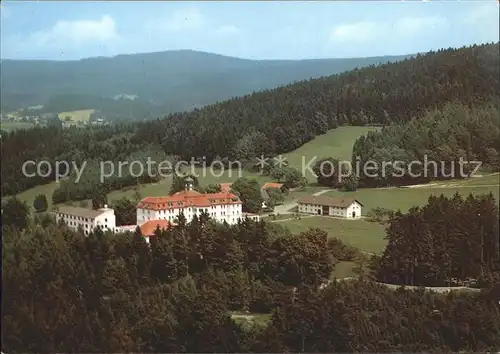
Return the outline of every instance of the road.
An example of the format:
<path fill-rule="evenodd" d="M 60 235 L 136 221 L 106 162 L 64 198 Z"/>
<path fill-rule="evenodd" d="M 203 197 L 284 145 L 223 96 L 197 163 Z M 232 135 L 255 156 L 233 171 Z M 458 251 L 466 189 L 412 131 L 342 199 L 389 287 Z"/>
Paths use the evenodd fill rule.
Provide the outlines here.
<path fill-rule="evenodd" d="M 482 290 L 477 288 L 463 287 L 423 287 L 427 291 L 430 291 L 438 293 L 446 293 L 451 291 L 464 290 L 475 292 L 479 292 Z M 401 285 L 377 282 L 372 282 L 374 283 L 382 285 L 394 290 L 401 288 Z M 347 281 L 352 280 L 356 281 L 358 279 L 350 276 L 345 278 L 337 279 L 337 281 Z M 414 290 L 421 289 L 422 287 L 416 286 L 403 286 L 407 290 Z M 331 284 L 332 280 L 330 280 L 320 286 L 320 289 L 324 289 Z"/>
<path fill-rule="evenodd" d="M 389 187 L 377 188 L 380 189 L 385 189 L 408 188 L 466 188 L 489 187 L 497 187 L 498 185 L 489 184 L 487 185 L 471 185 L 461 184 L 456 182 L 448 184 L 441 183 L 429 183 L 425 184 L 413 185 L 401 187 Z M 297 201 L 293 202 L 287 203 L 275 207 L 274 212 L 265 214 L 261 216 L 268 216 L 274 214 L 292 214 L 296 212 L 291 210 L 297 206 Z M 325 189 L 312 194 L 314 196 L 318 196 L 333 190 L 335 189 Z M 500 174 L 499 172 L 485 175 L 472 176 L 478 178 L 496 175 Z M 281 221 L 286 221 L 284 220 L 278 220 Z"/>
<path fill-rule="evenodd" d="M 265 214 L 262 214 L 262 216 L 268 216 L 274 214 L 281 214 L 279 215 L 288 214 L 293 214 L 296 212 L 291 210 L 296 207 L 298 205 L 296 201 L 294 202 L 286 203 L 275 207 L 273 212 Z M 320 191 L 313 194 L 311 195 L 315 196 L 318 196 L 328 192 L 332 190 L 333 189 L 325 189 Z M 281 220 L 279 221 L 283 221 L 285 220 Z"/>

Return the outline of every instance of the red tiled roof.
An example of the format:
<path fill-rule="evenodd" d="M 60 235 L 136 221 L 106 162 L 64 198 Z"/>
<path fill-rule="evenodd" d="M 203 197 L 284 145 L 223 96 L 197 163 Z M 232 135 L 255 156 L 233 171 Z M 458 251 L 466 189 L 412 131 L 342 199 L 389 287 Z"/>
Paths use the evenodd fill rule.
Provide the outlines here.
<path fill-rule="evenodd" d="M 158 226 L 162 229 L 167 229 L 170 224 L 175 225 L 167 220 L 163 220 L 161 219 L 159 220 L 152 220 L 148 221 L 142 225 L 140 227 L 142 235 L 146 237 L 147 236 L 152 236 L 156 230 Z"/>
<path fill-rule="evenodd" d="M 213 205 L 236 204 L 240 204 L 242 203 L 236 195 L 228 192 L 224 192 L 204 194 L 191 190 L 189 191 L 184 191 L 176 193 L 172 196 L 156 197 L 145 197 L 137 206 L 137 208 L 155 210 L 165 210 L 177 208 L 191 207 L 209 207 Z"/>
<path fill-rule="evenodd" d="M 282 188 L 284 184 L 280 183 L 271 182 L 267 182 L 260 188 L 262 189 L 273 188 L 280 189 Z"/>

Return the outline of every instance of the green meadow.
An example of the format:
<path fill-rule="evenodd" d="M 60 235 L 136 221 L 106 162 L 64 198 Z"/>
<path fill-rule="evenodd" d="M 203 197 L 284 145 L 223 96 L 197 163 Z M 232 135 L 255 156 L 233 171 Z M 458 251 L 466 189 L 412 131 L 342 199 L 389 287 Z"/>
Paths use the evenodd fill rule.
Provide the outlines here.
<path fill-rule="evenodd" d="M 307 165 L 308 162 L 315 158 L 318 160 L 325 157 L 334 157 L 342 160 L 351 161 L 353 145 L 360 136 L 365 135 L 371 131 L 375 131 L 379 128 L 373 127 L 365 127 L 344 126 L 330 130 L 325 134 L 317 137 L 293 151 L 284 155 L 291 166 L 301 170 L 303 165 Z M 310 182 L 316 182 L 315 178 L 309 171 L 306 176 Z"/>

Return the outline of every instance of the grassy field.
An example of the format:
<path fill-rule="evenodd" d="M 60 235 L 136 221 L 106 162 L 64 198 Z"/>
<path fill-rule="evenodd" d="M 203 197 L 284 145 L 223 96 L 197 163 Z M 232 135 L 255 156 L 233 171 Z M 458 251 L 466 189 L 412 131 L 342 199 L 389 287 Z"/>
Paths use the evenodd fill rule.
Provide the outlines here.
<path fill-rule="evenodd" d="M 202 169 L 195 169 L 198 180 L 201 185 L 216 184 L 232 182 L 236 181 L 239 177 L 244 177 L 256 179 L 260 183 L 270 182 L 271 178 L 260 174 L 259 172 L 254 173 L 246 171 L 230 170 L 224 170 L 223 173 L 215 171 L 214 174 L 222 174 L 219 176 L 210 175 L 210 171 L 205 171 L 205 175 Z"/>
<path fill-rule="evenodd" d="M 294 151 L 286 155 L 291 165 L 301 170 L 302 162 L 302 155 L 309 159 L 315 156 L 322 157 L 333 156 L 344 159 L 350 159 L 353 144 L 356 139 L 369 131 L 373 131 L 377 129 L 372 127 L 341 127 L 329 131 L 325 134 L 318 137 Z M 109 201 L 125 197 L 133 197 L 137 190 L 142 197 L 151 196 L 159 196 L 168 194 L 172 180 L 168 178 L 158 183 L 148 184 L 141 185 L 137 187 L 128 187 L 121 190 L 111 192 L 108 196 Z M 195 169 L 201 184 L 205 185 L 218 183 L 233 182 L 241 176 L 257 179 L 261 184 L 267 182 L 272 181 L 270 177 L 260 175 L 259 173 L 253 173 L 246 171 L 229 170 L 225 170 L 221 176 L 213 176 L 206 172 L 204 176 L 202 169 Z M 39 193 L 46 194 L 50 208 L 52 192 L 59 186 L 54 183 L 48 185 L 35 187 L 17 195 L 31 206 L 35 197 Z M 75 111 L 59 113 L 59 118 L 64 120 L 64 117 L 70 116 L 73 122 L 85 120 L 89 119 L 94 110 L 81 110 Z M 285 197 L 285 204 L 298 199 L 303 196 L 311 194 L 325 188 L 312 186 L 302 190 L 296 191 Z M 311 182 L 315 182 L 314 176 L 309 176 Z"/>
<path fill-rule="evenodd" d="M 325 189 L 325 187 L 317 186 L 308 186 L 308 187 L 297 189 L 292 192 L 290 192 L 286 195 L 285 196 L 284 203 L 289 203 L 294 202 L 301 198 L 315 193 L 321 191 Z"/>
<path fill-rule="evenodd" d="M 235 311 L 230 313 L 231 319 L 244 330 L 247 331 L 251 330 L 257 327 L 257 329 L 266 327 L 270 322 L 272 318 L 271 314 L 259 313 L 255 313 L 239 312 Z"/>
<path fill-rule="evenodd" d="M 35 198 L 38 194 L 45 194 L 49 205 L 49 211 L 52 207 L 52 195 L 55 190 L 59 187 L 59 184 L 55 182 L 49 184 L 41 185 L 35 187 L 27 190 L 18 194 L 17 197 L 21 200 L 26 202 L 28 206 L 33 207 L 33 203 Z"/>
<path fill-rule="evenodd" d="M 299 219 L 301 220 L 292 220 L 279 222 L 279 224 L 288 228 L 291 232 L 296 233 L 306 231 L 310 228 L 319 228 L 327 232 L 329 236 L 338 238 L 343 242 L 366 252 L 380 253 L 385 247 L 387 242 L 384 238 L 385 234 L 385 227 L 378 223 L 369 222 L 365 220 L 349 220 L 327 217 L 315 216 Z"/>
<path fill-rule="evenodd" d="M 139 185 L 139 187 L 130 187 L 111 192 L 108 196 L 109 200 L 117 199 L 123 197 L 132 197 L 137 189 L 142 197 L 151 196 L 163 196 L 169 193 L 172 181 L 171 177 L 169 177 L 157 183 Z M 202 169 L 195 169 L 199 183 L 203 186 L 211 184 L 216 184 L 232 182 L 236 181 L 239 177 L 238 171 L 229 171 L 227 170 L 219 177 L 214 176 L 207 173 L 204 176 Z M 256 178 L 260 183 L 269 182 L 270 179 L 257 173 L 244 172 L 240 175 L 250 178 Z"/>
<path fill-rule="evenodd" d="M 154 196 L 163 196 L 169 193 L 172 181 L 171 176 L 156 183 L 144 184 L 137 186 L 126 187 L 120 190 L 113 191 L 108 194 L 108 202 L 125 197 L 133 198 L 138 191 L 141 197 Z M 53 192 L 60 186 L 55 182 L 49 184 L 35 187 L 25 191 L 17 195 L 20 199 L 25 201 L 28 205 L 32 206 L 35 197 L 39 194 L 45 194 L 49 203 L 49 210 L 53 209 L 51 201 Z M 199 183 L 203 186 L 210 184 L 215 184 L 219 183 L 232 182 L 239 178 L 238 171 L 225 171 L 220 178 L 207 173 L 204 177 L 202 169 L 195 169 L 195 172 L 198 176 Z M 249 178 L 256 178 L 261 184 L 270 181 L 270 179 L 257 173 L 244 172 L 242 175 Z M 302 192 L 303 195 L 310 194 L 312 189 L 309 188 Z M 76 206 L 80 202 L 74 202 Z"/>
<path fill-rule="evenodd" d="M 378 207 L 382 207 L 394 210 L 399 209 L 404 212 L 408 211 L 413 206 L 420 206 L 426 204 L 429 196 L 434 195 L 438 196 L 442 194 L 448 197 L 450 197 L 458 191 L 461 195 L 466 196 L 470 193 L 474 195 L 483 194 L 492 192 L 498 202 L 499 198 L 499 186 L 490 186 L 472 185 L 462 188 L 458 187 L 452 188 L 439 187 L 407 188 L 376 189 L 359 189 L 354 192 L 345 192 L 333 190 L 323 195 L 335 197 L 345 197 L 354 198 L 360 201 L 363 205 L 362 214 L 365 215 L 372 209 Z M 478 181 L 474 183 L 480 183 L 479 178 L 477 178 Z"/>
<path fill-rule="evenodd" d="M 495 174 L 484 175 L 483 177 L 471 178 L 465 181 L 460 181 L 461 186 L 462 185 L 472 186 L 491 185 L 500 185 L 500 174 L 498 173 L 493 173 Z"/>
<path fill-rule="evenodd" d="M 94 113 L 95 109 L 88 109 L 84 110 L 80 110 L 64 112 L 59 113 L 58 116 L 62 121 L 66 121 L 66 117 L 70 117 L 70 121 L 73 122 L 85 122 L 90 120 L 90 116 Z"/>
<path fill-rule="evenodd" d="M 279 214 L 277 215 L 275 214 L 271 216 L 266 216 L 262 217 L 262 220 L 267 221 L 276 221 L 285 220 L 293 218 L 293 215 L 287 214 Z"/>
<path fill-rule="evenodd" d="M 35 124 L 27 122 L 11 121 L 2 121 L 0 124 L 0 128 L 1 130 L 10 131 L 21 129 L 29 129 L 35 127 Z"/>
<path fill-rule="evenodd" d="M 332 274 L 332 278 L 334 277 L 338 279 L 350 277 L 358 277 L 358 275 L 352 270 L 355 266 L 355 262 L 349 261 L 342 261 L 337 264 L 336 265 L 334 270 Z"/>
<path fill-rule="evenodd" d="M 319 136 L 295 150 L 284 155 L 291 166 L 302 170 L 303 158 L 306 166 L 311 159 L 316 158 L 319 159 L 331 156 L 343 160 L 351 161 L 352 155 L 352 149 L 356 139 L 370 131 L 375 131 L 379 128 L 371 127 L 361 127 L 345 126 L 330 130 L 326 134 Z M 307 177 L 309 181 L 315 182 L 316 178 L 308 172 Z"/>

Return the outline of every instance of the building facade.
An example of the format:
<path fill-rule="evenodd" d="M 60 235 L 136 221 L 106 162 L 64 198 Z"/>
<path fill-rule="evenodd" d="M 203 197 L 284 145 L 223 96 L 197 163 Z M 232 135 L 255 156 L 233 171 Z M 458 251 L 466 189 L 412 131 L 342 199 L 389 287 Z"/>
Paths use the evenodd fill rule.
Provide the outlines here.
<path fill-rule="evenodd" d="M 209 217 L 219 222 L 226 222 L 229 224 L 235 224 L 243 217 L 242 212 L 242 203 L 238 196 L 228 191 L 216 193 L 203 194 L 193 190 L 192 185 L 188 180 L 186 189 L 171 196 L 159 197 L 146 197 L 137 205 L 137 223 L 139 226 L 149 221 L 158 220 L 165 220 L 173 223 L 179 215 L 183 214 L 187 222 L 191 221 L 195 215 L 199 217 L 203 212 L 207 213 Z"/>
<path fill-rule="evenodd" d="M 334 198 L 326 196 L 308 196 L 298 200 L 298 211 L 299 213 L 320 215 L 338 217 L 350 219 L 356 219 L 361 217 L 362 213 L 362 208 L 363 206 L 358 200 L 350 198 Z"/>
<path fill-rule="evenodd" d="M 86 235 L 95 230 L 100 229 L 103 231 L 107 231 L 116 232 L 116 220 L 114 210 L 109 208 L 105 204 L 104 208 L 96 210 L 67 206 L 61 206 L 56 213 L 56 222 L 64 221 L 71 229 L 77 230 L 81 227 Z"/>

